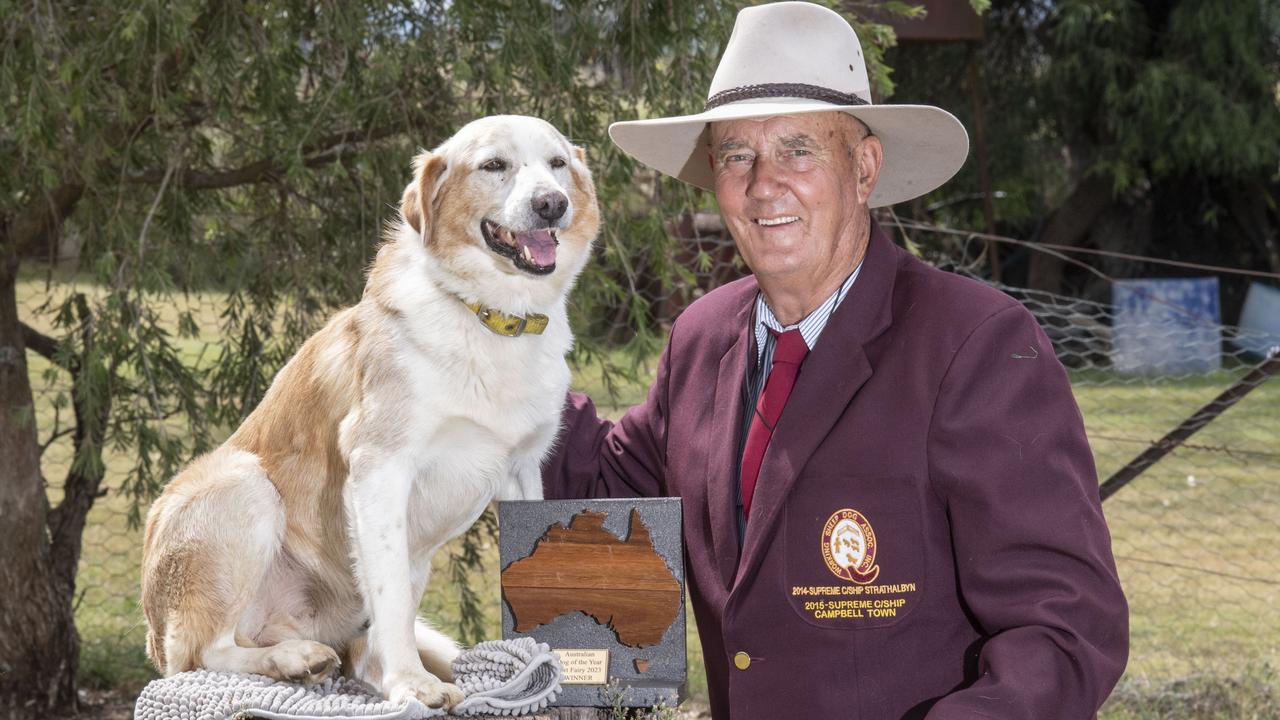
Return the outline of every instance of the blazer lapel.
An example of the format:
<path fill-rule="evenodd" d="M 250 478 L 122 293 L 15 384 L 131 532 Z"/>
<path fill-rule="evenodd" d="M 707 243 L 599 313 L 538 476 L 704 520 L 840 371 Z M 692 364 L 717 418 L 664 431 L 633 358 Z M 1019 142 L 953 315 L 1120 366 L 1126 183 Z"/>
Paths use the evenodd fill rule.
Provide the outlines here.
<path fill-rule="evenodd" d="M 742 390 L 745 379 L 748 357 L 752 344 L 751 315 L 755 294 L 732 321 L 740 330 L 737 338 L 721 359 L 716 380 L 707 468 L 708 498 L 713 546 L 718 567 L 726 589 L 731 587 L 738 563 L 739 548 L 736 509 L 739 428 L 742 421 Z"/>
<path fill-rule="evenodd" d="M 762 545 L 770 536 L 788 496 L 802 469 L 839 419 L 860 387 L 871 377 L 873 370 L 863 346 L 882 333 L 892 323 L 891 296 L 899 259 L 896 248 L 873 222 L 868 248 L 861 271 L 844 300 L 833 314 L 814 348 L 805 361 L 762 462 L 750 519 L 747 524 L 743 551 L 736 582 L 740 583 L 758 565 L 763 554 Z"/>

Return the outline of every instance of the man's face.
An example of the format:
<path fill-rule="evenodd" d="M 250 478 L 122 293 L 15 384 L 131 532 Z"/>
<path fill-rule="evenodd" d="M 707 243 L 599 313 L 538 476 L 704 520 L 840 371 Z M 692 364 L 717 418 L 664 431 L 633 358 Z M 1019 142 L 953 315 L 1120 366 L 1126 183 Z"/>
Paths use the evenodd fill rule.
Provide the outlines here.
<path fill-rule="evenodd" d="M 869 180 L 860 169 L 865 128 L 854 118 L 836 111 L 785 116 L 711 123 L 711 160 L 715 176 L 715 191 L 721 212 L 742 256 L 761 283 L 780 282 L 797 289 L 812 286 L 816 291 L 838 275 L 840 280 L 852 269 L 851 260 L 862 251 L 867 219 L 866 200 L 874 183 L 874 171 Z"/>

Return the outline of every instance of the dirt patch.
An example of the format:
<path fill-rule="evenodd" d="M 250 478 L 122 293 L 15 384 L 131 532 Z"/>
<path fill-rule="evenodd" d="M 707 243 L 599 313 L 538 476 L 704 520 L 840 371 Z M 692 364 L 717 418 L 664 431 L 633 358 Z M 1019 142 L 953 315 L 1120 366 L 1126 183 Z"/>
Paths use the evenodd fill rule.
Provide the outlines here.
<path fill-rule="evenodd" d="M 106 691 L 81 689 L 79 693 L 79 713 L 74 715 L 49 715 L 45 717 L 51 720 L 132 720 L 136 694 L 117 690 Z"/>

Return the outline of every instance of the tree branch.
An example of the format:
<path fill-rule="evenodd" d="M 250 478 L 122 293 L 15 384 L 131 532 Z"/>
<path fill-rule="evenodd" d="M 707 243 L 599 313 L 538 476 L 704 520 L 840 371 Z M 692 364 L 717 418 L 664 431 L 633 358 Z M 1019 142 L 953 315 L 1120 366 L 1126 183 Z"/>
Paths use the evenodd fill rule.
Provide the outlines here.
<path fill-rule="evenodd" d="M 79 358 L 74 355 L 68 358 L 59 358 L 58 351 L 60 344 L 58 340 L 39 331 L 20 321 L 19 325 L 25 347 L 33 351 L 54 365 L 70 373 L 74 378 L 80 371 Z"/>
<path fill-rule="evenodd" d="M 42 443 L 40 446 L 40 455 L 43 456 L 50 446 L 60 438 L 72 433 L 75 431 L 75 427 L 66 427 L 52 433 L 46 442 Z"/>
<path fill-rule="evenodd" d="M 19 324 L 22 337 L 25 347 L 32 350 L 52 363 L 57 364 L 56 357 L 58 342 L 50 336 L 43 334 L 20 320 Z"/>
<path fill-rule="evenodd" d="M 277 178 L 285 172 L 284 164 L 271 159 L 262 159 L 236 168 L 204 170 L 180 169 L 173 173 L 171 182 L 174 186 L 192 190 L 221 189 L 267 181 Z M 396 125 L 364 130 L 349 130 L 333 133 L 303 147 L 304 165 L 309 168 L 317 167 L 340 159 L 346 146 L 351 144 L 371 142 L 389 137 L 408 129 L 406 125 Z M 126 181 L 133 184 L 153 184 L 163 181 L 170 168 L 153 168 L 126 176 Z"/>
<path fill-rule="evenodd" d="M 1099 175 L 1086 175 L 1074 188 L 1068 197 L 1049 217 L 1043 232 L 1037 241 L 1048 244 L 1074 246 L 1082 244 L 1095 221 L 1112 202 L 1113 194 L 1110 178 Z M 1036 253 L 1031 256 L 1028 274 L 1028 287 L 1053 293 L 1061 293 L 1063 260 L 1043 253 Z"/>
<path fill-rule="evenodd" d="M 50 191 L 33 194 L 24 204 L 12 221 L 3 239 L 11 245 L 15 257 L 22 257 L 32 245 L 56 230 L 78 202 L 84 191 L 84 185 L 65 177 L 62 184 Z"/>

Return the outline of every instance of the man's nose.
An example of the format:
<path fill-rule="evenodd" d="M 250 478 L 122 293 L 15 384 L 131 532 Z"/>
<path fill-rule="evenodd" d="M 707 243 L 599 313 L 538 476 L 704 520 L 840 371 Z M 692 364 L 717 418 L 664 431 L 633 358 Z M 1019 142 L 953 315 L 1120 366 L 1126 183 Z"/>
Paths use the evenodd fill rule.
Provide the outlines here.
<path fill-rule="evenodd" d="M 779 168 L 776 162 L 769 158 L 759 156 L 752 166 L 746 194 L 753 199 L 773 199 L 780 194 L 782 187 L 779 176 Z"/>
<path fill-rule="evenodd" d="M 531 207 L 536 214 L 549 221 L 557 220 L 563 216 L 567 208 L 568 199 L 565 195 L 557 191 L 548 191 L 535 194 L 530 201 Z"/>

